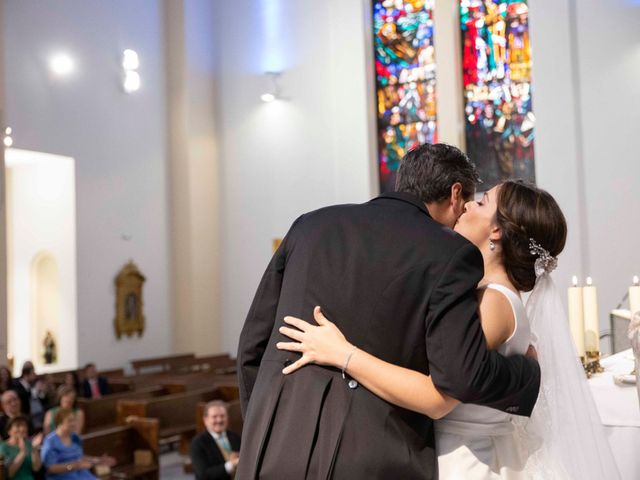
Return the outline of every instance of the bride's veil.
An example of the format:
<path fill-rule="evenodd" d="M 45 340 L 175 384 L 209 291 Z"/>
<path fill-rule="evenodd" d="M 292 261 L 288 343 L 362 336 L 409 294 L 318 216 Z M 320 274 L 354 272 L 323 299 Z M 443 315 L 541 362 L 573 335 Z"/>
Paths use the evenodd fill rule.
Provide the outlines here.
<path fill-rule="evenodd" d="M 529 458 L 526 469 L 532 478 L 544 480 L 589 479 L 620 479 L 619 474 L 583 369 L 580 363 L 570 333 L 568 321 L 557 288 L 548 273 L 541 273 L 526 305 L 527 314 L 530 321 L 541 370 L 541 386 L 539 398 L 530 419 L 519 426 Z"/>

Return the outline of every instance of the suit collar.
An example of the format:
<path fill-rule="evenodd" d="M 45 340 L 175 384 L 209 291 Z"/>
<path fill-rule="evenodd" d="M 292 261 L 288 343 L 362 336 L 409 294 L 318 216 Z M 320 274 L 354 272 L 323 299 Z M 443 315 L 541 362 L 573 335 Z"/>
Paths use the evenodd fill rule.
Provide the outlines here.
<path fill-rule="evenodd" d="M 388 192 L 380 195 L 372 200 L 373 201 L 384 199 L 391 199 L 405 202 L 410 204 L 414 206 L 431 218 L 431 216 L 428 211 L 425 204 L 416 196 L 412 194 L 403 192 Z"/>

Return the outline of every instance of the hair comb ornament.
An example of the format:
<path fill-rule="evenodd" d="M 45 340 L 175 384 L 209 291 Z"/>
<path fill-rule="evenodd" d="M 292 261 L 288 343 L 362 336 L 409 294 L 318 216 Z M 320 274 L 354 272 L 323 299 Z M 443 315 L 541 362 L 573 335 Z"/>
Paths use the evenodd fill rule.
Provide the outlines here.
<path fill-rule="evenodd" d="M 532 238 L 530 238 L 529 248 L 531 255 L 534 255 L 538 257 L 535 262 L 534 267 L 536 277 L 539 277 L 545 273 L 550 274 L 557 266 L 557 258 L 553 256 Z"/>

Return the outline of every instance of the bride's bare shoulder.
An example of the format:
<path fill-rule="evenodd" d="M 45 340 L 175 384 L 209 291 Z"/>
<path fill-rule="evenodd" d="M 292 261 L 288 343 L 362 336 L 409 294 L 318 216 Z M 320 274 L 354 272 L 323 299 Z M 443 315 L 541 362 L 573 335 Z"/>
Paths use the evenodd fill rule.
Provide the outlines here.
<path fill-rule="evenodd" d="M 489 349 L 494 350 L 498 348 L 511 336 L 515 328 L 515 319 L 513 309 L 509 300 L 504 294 L 497 290 L 487 288 L 478 290 L 479 302 L 479 312 L 483 330 Z"/>

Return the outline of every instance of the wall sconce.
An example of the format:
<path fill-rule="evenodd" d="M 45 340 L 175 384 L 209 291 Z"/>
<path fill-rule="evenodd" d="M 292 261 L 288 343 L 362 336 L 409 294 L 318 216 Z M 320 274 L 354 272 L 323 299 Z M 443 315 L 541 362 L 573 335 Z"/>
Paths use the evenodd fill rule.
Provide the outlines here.
<path fill-rule="evenodd" d="M 263 102 L 268 103 L 272 102 L 278 99 L 282 99 L 281 93 L 280 78 L 283 72 L 265 72 L 265 74 L 269 79 L 269 89 L 264 93 L 260 97 Z"/>
<path fill-rule="evenodd" d="M 58 53 L 50 58 L 49 63 L 49 67 L 51 71 L 57 76 L 63 77 L 69 75 L 74 69 L 74 61 L 68 54 L 64 53 Z"/>
<path fill-rule="evenodd" d="M 122 65 L 124 73 L 123 82 L 123 88 L 126 93 L 131 93 L 140 89 L 141 83 L 141 79 L 139 74 L 137 71 L 139 67 L 139 57 L 136 51 L 127 48 L 123 53 Z"/>
<path fill-rule="evenodd" d="M 12 128 L 10 127 L 6 127 L 5 131 L 5 135 L 3 140 L 4 146 L 8 148 L 12 146 L 13 144 L 13 140 L 11 135 L 12 133 Z"/>

